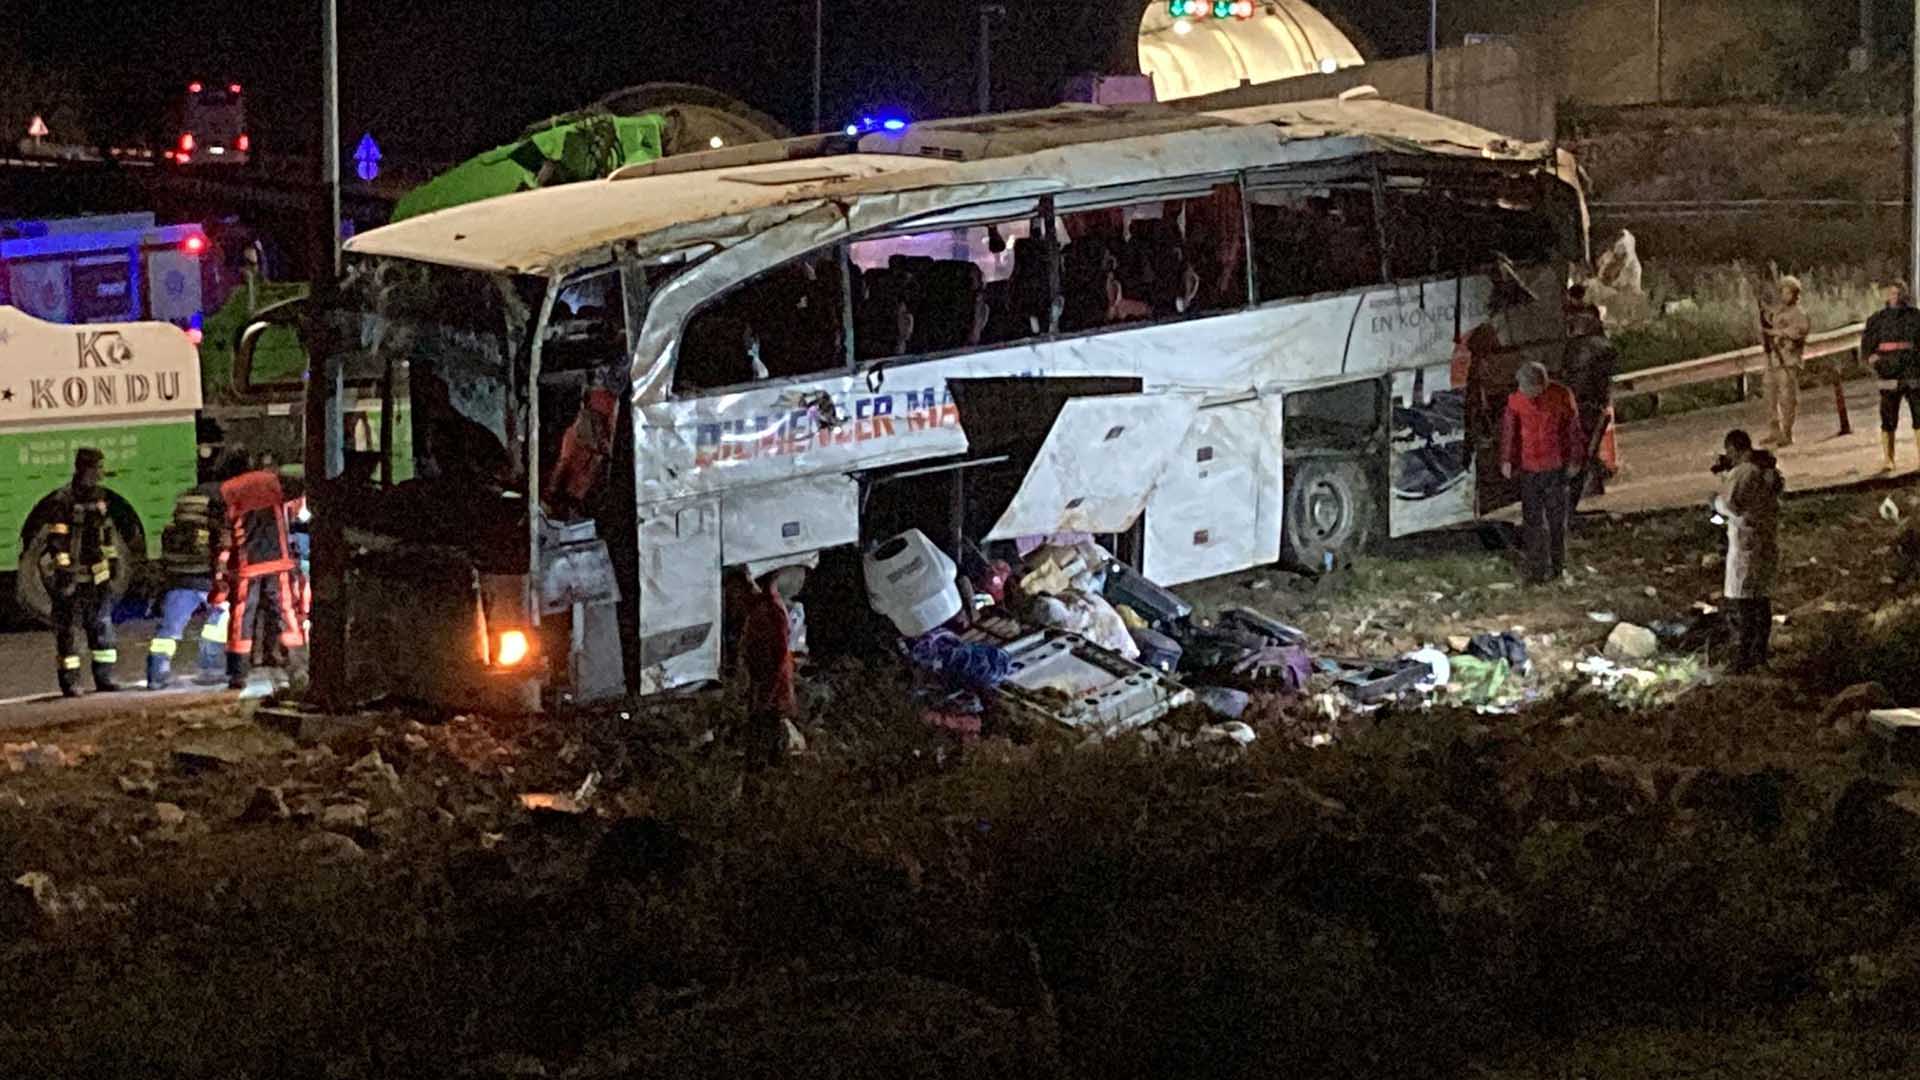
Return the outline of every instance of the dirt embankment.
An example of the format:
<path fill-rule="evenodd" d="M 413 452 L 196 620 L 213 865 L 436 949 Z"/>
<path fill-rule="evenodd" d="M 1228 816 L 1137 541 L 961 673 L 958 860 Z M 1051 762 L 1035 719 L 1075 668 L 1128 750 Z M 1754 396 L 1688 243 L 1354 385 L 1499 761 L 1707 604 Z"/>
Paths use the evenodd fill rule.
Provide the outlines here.
<path fill-rule="evenodd" d="M 1907 169 L 1902 120 L 1885 116 L 1792 110 L 1752 105 L 1569 110 L 1562 116 L 1562 143 L 1576 154 L 1590 181 L 1596 244 L 1610 243 L 1620 228 L 1632 230 L 1647 266 L 1686 278 L 1699 268 L 1739 263 L 1757 271 L 1775 263 L 1783 272 L 1817 272 L 1823 276 L 1873 275 L 1902 265 L 1905 255 L 1904 179 Z M 1623 202 L 1719 202 L 1734 200 L 1833 200 L 1837 205 L 1705 212 L 1608 207 Z"/>
<path fill-rule="evenodd" d="M 1562 142 L 1575 153 L 1591 181 L 1590 197 L 1601 201 L 1795 199 L 1896 200 L 1904 198 L 1904 121 L 1896 117 L 1815 112 L 1746 105 L 1708 107 L 1652 107 L 1603 110 L 1569 110 L 1562 123 Z"/>
<path fill-rule="evenodd" d="M 1265 717 L 1252 747 L 1188 744 L 1191 714 L 1144 736 L 1089 747 L 1048 735 L 959 745 L 923 726 L 890 664 L 841 668 L 815 679 L 808 752 L 771 773 L 745 773 L 727 735 L 739 703 L 722 698 L 539 725 L 389 716 L 292 740 L 227 707 L 54 732 L 0 754 L 0 871 L 11 882 L 0 949 L 0 1071 L 8 1075 L 648 1076 L 1629 1077 L 1694 1074 L 1736 1061 L 1764 1076 L 1896 1077 L 1920 1069 L 1920 952 L 1909 943 L 1920 906 L 1920 784 L 1860 730 L 1870 690 L 1833 705 L 1842 680 L 1881 677 L 1891 696 L 1920 695 L 1905 641 L 1920 640 L 1920 608 L 1898 599 L 1877 492 L 1798 499 L 1787 510 L 1781 675 L 1701 684 L 1674 702 L 1626 709 L 1561 670 L 1607 634 L 1590 610 L 1649 620 L 1712 594 L 1711 540 L 1695 512 L 1584 528 L 1573 550 L 1576 586 L 1513 590 L 1495 557 L 1437 543 L 1399 550 L 1313 592 L 1270 574 L 1223 584 L 1205 603 L 1250 601 L 1307 625 L 1335 651 L 1383 651 L 1467 630 L 1521 627 L 1537 653 L 1539 699 L 1511 716 L 1411 707 L 1343 720 L 1330 747 L 1302 746 L 1285 708 Z"/>

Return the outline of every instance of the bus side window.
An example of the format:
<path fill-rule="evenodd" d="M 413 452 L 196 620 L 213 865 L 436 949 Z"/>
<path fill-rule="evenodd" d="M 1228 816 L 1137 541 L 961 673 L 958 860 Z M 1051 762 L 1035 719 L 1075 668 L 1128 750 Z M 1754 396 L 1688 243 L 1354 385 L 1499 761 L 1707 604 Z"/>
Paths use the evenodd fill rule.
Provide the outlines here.
<path fill-rule="evenodd" d="M 1556 241 L 1551 221 L 1541 204 L 1538 187 L 1532 179 L 1490 183 L 1484 176 L 1473 182 L 1426 180 L 1410 177 L 1388 177 L 1388 239 L 1395 278 L 1434 273 L 1482 273 L 1492 266 L 1497 256 L 1504 256 L 1519 265 L 1539 264 L 1551 258 Z M 1431 264 L 1423 263 L 1430 253 L 1419 244 L 1430 245 Z M 1423 237 L 1421 241 L 1403 240 L 1403 235 Z M 1416 264 L 1430 265 L 1432 269 L 1415 269 Z M 1445 228 L 1427 223 L 1445 222 Z"/>
<path fill-rule="evenodd" d="M 1385 179 L 1384 199 L 1386 216 L 1384 230 L 1390 274 L 1397 281 L 1419 278 L 1454 270 L 1458 267 L 1443 264 L 1437 245 L 1443 243 L 1445 206 L 1441 198 L 1420 177 L 1390 176 Z"/>
<path fill-rule="evenodd" d="M 846 369 L 843 281 L 837 248 L 829 248 L 765 271 L 696 311 L 683 328 L 675 371 L 674 392 L 680 395 L 698 394 L 754 382 L 837 372 Z"/>
<path fill-rule="evenodd" d="M 1007 220 L 856 241 L 847 248 L 855 280 L 853 299 L 856 354 L 860 360 L 879 360 L 904 355 L 938 354 L 1026 340 L 1048 332 L 1050 300 L 1045 246 L 1036 222 L 1022 217 Z"/>
<path fill-rule="evenodd" d="M 1063 330 L 1074 332 L 1137 321 L 1177 318 L 1237 308 L 1245 304 L 1245 249 L 1240 192 L 1237 183 L 1215 185 L 1207 194 L 1188 198 L 1160 199 L 1060 214 Z"/>
<path fill-rule="evenodd" d="M 1265 302 L 1375 285 L 1383 282 L 1370 184 L 1256 187 L 1248 192 L 1258 299 Z"/>

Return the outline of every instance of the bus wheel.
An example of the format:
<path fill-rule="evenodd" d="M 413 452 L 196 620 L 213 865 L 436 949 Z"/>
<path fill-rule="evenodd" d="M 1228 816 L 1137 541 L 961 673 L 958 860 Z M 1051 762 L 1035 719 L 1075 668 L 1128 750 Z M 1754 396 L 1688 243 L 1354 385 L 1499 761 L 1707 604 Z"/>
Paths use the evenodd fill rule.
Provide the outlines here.
<path fill-rule="evenodd" d="M 1309 573 L 1327 568 L 1329 555 L 1336 565 L 1360 553 L 1370 540 L 1377 499 L 1362 462 L 1352 458 L 1308 458 L 1289 468 L 1283 536 L 1283 560 Z"/>

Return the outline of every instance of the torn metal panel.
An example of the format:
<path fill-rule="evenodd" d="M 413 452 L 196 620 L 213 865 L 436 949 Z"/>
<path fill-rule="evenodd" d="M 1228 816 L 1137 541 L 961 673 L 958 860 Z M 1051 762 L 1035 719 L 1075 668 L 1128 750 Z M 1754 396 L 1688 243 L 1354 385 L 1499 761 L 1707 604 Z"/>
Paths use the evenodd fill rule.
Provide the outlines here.
<path fill-rule="evenodd" d="M 1132 526 L 1194 420 L 1203 396 L 1197 393 L 1156 393 L 1075 398 L 1065 403 L 1015 497 L 985 538 L 994 540 L 1063 532 L 1120 533 Z"/>
<path fill-rule="evenodd" d="M 658 504 L 642 508 L 639 523 L 640 592 L 639 601 L 640 693 L 645 694 L 717 679 L 720 673 L 721 557 L 720 505 L 717 496 Z"/>
<path fill-rule="evenodd" d="M 726 565 L 755 564 L 857 542 L 859 538 L 859 484 L 847 475 L 830 474 L 724 492 L 721 499 L 722 558 Z"/>
<path fill-rule="evenodd" d="M 1281 558 L 1285 498 L 1284 417 L 1284 398 L 1277 393 L 1261 397 L 1253 403 L 1259 410 L 1261 451 L 1254 461 L 1254 486 L 1258 496 L 1252 565 L 1264 565 L 1276 562 Z"/>
<path fill-rule="evenodd" d="M 1267 406 L 1257 401 L 1201 409 L 1147 502 L 1143 573 L 1161 585 L 1174 585 L 1236 571 L 1253 564 L 1267 547 L 1259 530 L 1262 502 L 1279 502 L 1280 490 L 1262 491 L 1262 458 L 1278 459 L 1279 443 L 1266 443 Z M 1277 527 L 1271 542 L 1277 559 Z"/>

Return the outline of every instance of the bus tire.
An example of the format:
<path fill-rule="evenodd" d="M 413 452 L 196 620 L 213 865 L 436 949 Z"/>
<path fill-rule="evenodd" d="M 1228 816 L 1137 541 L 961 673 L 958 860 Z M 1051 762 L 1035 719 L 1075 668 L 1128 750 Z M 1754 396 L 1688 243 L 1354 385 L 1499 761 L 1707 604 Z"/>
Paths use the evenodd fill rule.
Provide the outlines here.
<path fill-rule="evenodd" d="M 1315 573 L 1326 568 L 1329 553 L 1336 566 L 1363 552 L 1370 540 L 1379 499 L 1363 462 L 1353 458 L 1308 458 L 1288 467 L 1282 543 L 1282 560 L 1295 568 Z"/>

